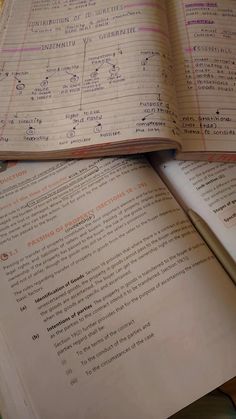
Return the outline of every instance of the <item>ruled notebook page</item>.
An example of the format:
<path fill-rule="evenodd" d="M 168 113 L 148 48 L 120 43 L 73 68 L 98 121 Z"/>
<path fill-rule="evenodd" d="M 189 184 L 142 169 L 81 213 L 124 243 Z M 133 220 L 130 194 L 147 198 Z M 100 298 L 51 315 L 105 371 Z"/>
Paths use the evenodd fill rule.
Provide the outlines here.
<path fill-rule="evenodd" d="M 76 0 L 72 2 L 67 0 L 50 1 L 40 0 L 7 0 L 9 15 L 4 18 L 6 29 L 1 25 L 2 35 L 0 70 L 0 150 L 54 150 L 87 146 L 138 138 L 162 137 L 177 140 L 179 135 L 169 40 L 165 1 L 154 1 L 136 2 L 132 1 Z"/>
<path fill-rule="evenodd" d="M 175 65 L 176 85 L 181 123 L 183 143 L 183 151 L 236 151 L 236 2 L 231 0 L 202 2 L 168 0 L 168 16 L 171 39 L 172 51 Z"/>

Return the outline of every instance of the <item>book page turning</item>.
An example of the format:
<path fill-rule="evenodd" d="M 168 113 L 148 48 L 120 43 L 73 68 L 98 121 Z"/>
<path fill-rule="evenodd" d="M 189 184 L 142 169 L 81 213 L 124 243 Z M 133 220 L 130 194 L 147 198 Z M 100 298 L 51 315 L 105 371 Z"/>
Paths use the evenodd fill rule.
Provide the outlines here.
<path fill-rule="evenodd" d="M 153 153 L 153 160 L 157 170 L 183 208 L 187 211 L 191 209 L 198 213 L 206 222 L 215 233 L 220 241 L 231 255 L 236 262 L 235 232 L 236 234 L 236 169 L 234 164 L 187 161 L 178 162 L 173 160 L 169 153 L 163 153 L 161 159 L 159 154 Z M 162 158 L 163 162 L 159 163 Z"/>
<path fill-rule="evenodd" d="M 161 138 L 178 141 L 179 135 L 178 121 L 168 29 L 165 1 L 135 2 L 131 0 L 71 2 L 63 1 L 55 3 L 35 0 L 21 0 L 21 2 L 8 1 L 11 5 L 6 25 L 4 18 L 2 24 L 0 74 L 0 145 L 2 151 L 47 151 L 100 146 L 131 140 L 143 139 L 142 143 L 145 148 L 145 139 Z"/>

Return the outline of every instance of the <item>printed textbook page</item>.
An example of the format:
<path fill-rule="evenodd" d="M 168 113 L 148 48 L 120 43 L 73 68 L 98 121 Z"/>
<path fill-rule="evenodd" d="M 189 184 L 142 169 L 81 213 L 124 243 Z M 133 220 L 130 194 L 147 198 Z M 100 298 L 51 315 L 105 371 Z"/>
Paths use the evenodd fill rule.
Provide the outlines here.
<path fill-rule="evenodd" d="M 236 226 L 236 171 L 235 164 L 225 163 L 216 163 L 185 161 L 179 162 L 174 160 L 169 153 L 163 153 L 163 163 L 157 163 L 156 167 L 158 172 L 165 181 L 172 192 L 186 210 L 191 209 L 198 213 L 204 219 L 214 232 L 220 241 L 236 261 L 236 248 L 235 244 Z M 160 159 L 160 154 L 156 160 Z"/>
<path fill-rule="evenodd" d="M 173 79 L 173 70 L 166 12 L 166 2 L 162 1 L 139 2 L 119 0 L 115 1 L 91 0 L 69 2 L 65 0 L 54 2 L 40 0 L 7 0 L 0 28 L 1 33 L 0 44 L 1 57 L 0 66 L 0 146 L 2 159 L 9 159 L 9 152 L 20 153 L 12 157 L 25 158 L 27 152 L 59 152 L 66 149 L 73 157 L 99 152 L 112 154 L 113 145 L 125 147 L 125 152 L 130 153 L 128 147 L 142 145 L 142 149 L 152 149 L 159 146 L 156 140 L 160 138 L 160 148 L 177 147 L 180 142 L 176 101 Z M 114 148 L 117 154 L 121 149 Z"/>
<path fill-rule="evenodd" d="M 221 0 L 209 2 L 191 2 L 187 0 L 168 0 L 168 18 L 175 72 L 176 87 L 180 117 L 181 134 L 183 141 L 183 152 L 195 151 L 222 152 L 236 152 L 236 132 L 235 127 L 236 101 L 235 66 L 236 46 L 235 42 L 236 38 L 235 28 L 236 24 L 236 2 L 229 0 Z"/>
<path fill-rule="evenodd" d="M 20 163 L 8 167 L 0 174 L 1 190 L 1 203 L 0 322 L 6 341 L 12 352 L 12 364 L 16 366 L 29 399 L 40 419 L 62 418 L 101 419 L 128 417 L 155 419 L 167 417 L 229 379 L 236 374 L 235 348 L 236 294 L 232 283 L 208 249 L 166 187 L 145 159 L 139 158 L 55 162 L 36 164 Z"/>

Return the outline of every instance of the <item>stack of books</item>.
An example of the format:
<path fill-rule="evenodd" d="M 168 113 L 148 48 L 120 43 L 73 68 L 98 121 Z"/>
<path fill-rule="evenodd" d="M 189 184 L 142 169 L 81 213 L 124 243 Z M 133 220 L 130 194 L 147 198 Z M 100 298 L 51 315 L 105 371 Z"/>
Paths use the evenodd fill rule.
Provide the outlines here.
<path fill-rule="evenodd" d="M 5 0 L 0 23 L 0 186 L 0 404 L 3 418 L 32 419 L 75 419 L 166 418 L 236 375 L 236 267 L 235 229 L 236 225 L 236 108 L 235 33 L 236 5 L 231 0 L 212 2 L 167 1 L 73 0 Z"/>

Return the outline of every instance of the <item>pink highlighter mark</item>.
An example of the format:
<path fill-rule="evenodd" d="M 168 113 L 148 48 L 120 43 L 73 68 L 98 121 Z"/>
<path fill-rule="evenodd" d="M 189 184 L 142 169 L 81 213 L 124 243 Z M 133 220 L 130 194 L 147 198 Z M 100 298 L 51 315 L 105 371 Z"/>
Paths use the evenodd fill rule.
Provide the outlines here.
<path fill-rule="evenodd" d="M 163 11 L 163 7 L 160 4 L 148 2 L 147 3 L 145 2 L 138 2 L 136 3 L 132 3 L 125 5 L 124 4 L 124 8 L 128 8 L 143 7 L 148 7 L 162 9 Z"/>
<path fill-rule="evenodd" d="M 18 48 L 2 49 L 1 52 L 3 53 L 6 52 L 4 53 L 14 52 L 12 53 L 21 52 L 29 52 L 40 51 L 41 49 L 41 47 L 33 47 L 29 48 Z"/>
<path fill-rule="evenodd" d="M 168 38 L 169 38 L 167 33 L 162 30 L 163 29 L 158 28 L 142 27 L 141 28 L 140 26 L 139 31 L 144 32 L 152 32 L 159 33 L 164 36 Z"/>
<path fill-rule="evenodd" d="M 190 48 L 185 48 L 185 52 L 191 54 L 193 52 L 193 48 L 189 47 Z"/>

